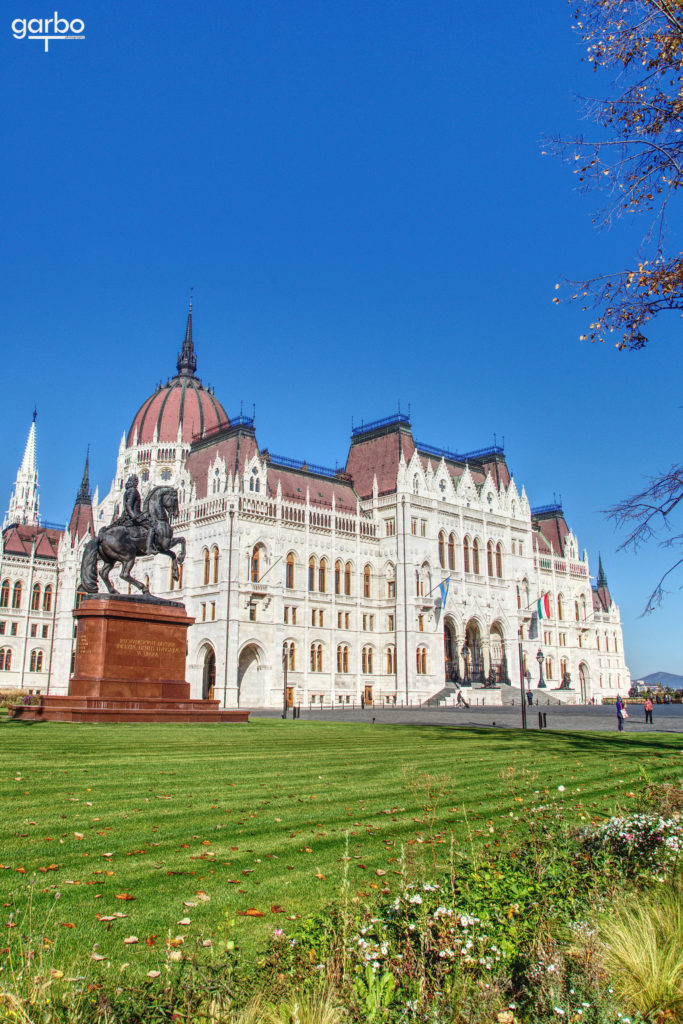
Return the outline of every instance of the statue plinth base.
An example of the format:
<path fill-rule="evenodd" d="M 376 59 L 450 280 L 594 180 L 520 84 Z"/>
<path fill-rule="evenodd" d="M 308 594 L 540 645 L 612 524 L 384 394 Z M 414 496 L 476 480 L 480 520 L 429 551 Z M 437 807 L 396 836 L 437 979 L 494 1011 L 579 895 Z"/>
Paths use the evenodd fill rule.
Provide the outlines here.
<path fill-rule="evenodd" d="M 196 700 L 190 699 L 190 685 L 185 680 L 187 629 L 195 620 L 187 615 L 184 604 L 148 597 L 97 594 L 87 597 L 73 614 L 77 624 L 77 639 L 74 671 L 70 681 L 68 696 L 45 696 L 41 705 L 22 709 L 20 717 L 40 720 L 86 722 L 248 722 L 248 711 L 221 709 L 218 699 Z"/>

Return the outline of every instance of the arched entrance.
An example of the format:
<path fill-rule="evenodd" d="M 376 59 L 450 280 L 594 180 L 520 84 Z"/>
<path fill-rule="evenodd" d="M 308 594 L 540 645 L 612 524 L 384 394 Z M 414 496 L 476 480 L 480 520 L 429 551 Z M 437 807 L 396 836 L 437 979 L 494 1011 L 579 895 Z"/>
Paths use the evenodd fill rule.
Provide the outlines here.
<path fill-rule="evenodd" d="M 491 626 L 490 633 L 490 660 L 491 674 L 495 683 L 505 683 L 508 681 L 503 632 L 500 623 L 496 622 Z"/>
<path fill-rule="evenodd" d="M 204 650 L 204 656 L 202 682 L 202 697 L 206 700 L 213 700 L 214 696 L 216 679 L 216 659 L 214 649 L 208 644 Z"/>
<path fill-rule="evenodd" d="M 264 698 L 260 683 L 260 652 L 256 644 L 249 644 L 242 651 L 239 658 L 238 671 L 238 707 L 263 706 Z"/>
<path fill-rule="evenodd" d="M 469 679 L 473 682 L 483 682 L 483 664 L 481 635 L 478 623 L 474 620 L 470 620 L 466 629 L 466 643 L 468 651 L 467 657 L 469 668 Z"/>
<path fill-rule="evenodd" d="M 456 633 L 452 620 L 446 619 L 444 622 L 444 678 L 446 682 L 459 682 L 458 651 Z"/>
<path fill-rule="evenodd" d="M 589 673 L 588 668 L 585 662 L 582 662 L 579 667 L 580 693 L 582 702 L 586 703 L 588 701 L 589 685 Z"/>

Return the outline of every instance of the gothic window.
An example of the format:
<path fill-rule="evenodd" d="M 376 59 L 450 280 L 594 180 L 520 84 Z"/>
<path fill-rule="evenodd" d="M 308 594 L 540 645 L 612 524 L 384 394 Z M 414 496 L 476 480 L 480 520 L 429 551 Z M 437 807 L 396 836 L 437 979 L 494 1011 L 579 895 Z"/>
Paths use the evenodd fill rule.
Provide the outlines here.
<path fill-rule="evenodd" d="M 546 677 L 549 681 L 553 679 L 553 661 L 551 657 L 546 657 Z"/>
<path fill-rule="evenodd" d="M 493 545 L 490 540 L 487 544 L 487 571 L 489 577 L 493 577 L 494 573 L 494 562 Z"/>
<path fill-rule="evenodd" d="M 311 556 L 309 559 L 308 568 L 308 590 L 312 592 L 315 588 L 315 572 L 316 564 L 315 557 Z"/>
<path fill-rule="evenodd" d="M 12 651 L 8 648 L 0 648 L 0 670 L 5 671 L 10 671 L 11 667 Z"/>
<path fill-rule="evenodd" d="M 40 611 L 41 588 L 39 583 L 35 583 L 33 587 L 31 601 L 31 610 L 36 611 Z"/>
<path fill-rule="evenodd" d="M 557 612 L 558 620 L 562 620 L 564 617 L 564 613 L 563 598 L 561 594 L 558 594 L 557 601 Z"/>
<path fill-rule="evenodd" d="M 289 553 L 286 560 L 285 585 L 286 589 L 294 589 L 294 573 L 295 561 L 293 553 Z"/>
<path fill-rule="evenodd" d="M 497 578 L 501 579 L 503 574 L 502 567 L 502 553 L 503 551 L 502 544 L 499 542 L 496 547 L 495 561 L 496 567 L 496 574 Z"/>
<path fill-rule="evenodd" d="M 213 556 L 213 583 L 216 584 L 218 583 L 219 571 L 219 548 L 215 545 L 212 550 Z"/>
<path fill-rule="evenodd" d="M 312 643 L 310 650 L 310 668 L 311 672 L 323 672 L 323 660 L 322 645 L 320 644 Z"/>
<path fill-rule="evenodd" d="M 586 602 L 585 595 L 582 595 L 580 601 L 581 599 L 581 619 L 585 621 L 586 617 Z"/>
<path fill-rule="evenodd" d="M 351 596 L 351 563 L 347 562 L 345 566 L 344 575 L 344 592 L 345 596 Z"/>
<path fill-rule="evenodd" d="M 22 592 L 22 581 L 16 581 L 14 585 L 12 599 L 12 607 L 16 609 L 21 608 Z"/>
<path fill-rule="evenodd" d="M 347 645 L 338 645 L 337 650 L 337 673 L 348 673 L 349 669 L 349 649 Z"/>
<path fill-rule="evenodd" d="M 580 618 L 579 609 L 579 605 L 578 601 L 575 601 L 575 620 L 578 622 Z"/>
<path fill-rule="evenodd" d="M 258 545 L 253 548 L 251 559 L 251 573 L 250 577 L 252 583 L 258 583 L 260 578 L 260 551 Z"/>
<path fill-rule="evenodd" d="M 30 660 L 30 665 L 29 672 L 42 672 L 43 668 L 43 652 L 35 649 L 31 651 Z"/>
<path fill-rule="evenodd" d="M 470 547 L 469 538 L 465 537 L 463 541 L 463 554 L 464 572 L 469 574 L 470 570 Z"/>
<path fill-rule="evenodd" d="M 288 643 L 286 640 L 283 647 L 284 658 L 289 670 L 295 670 L 296 655 L 295 654 L 295 644 L 292 640 Z"/>
<path fill-rule="evenodd" d="M 439 564 L 441 568 L 445 568 L 445 535 L 443 531 L 441 531 L 438 536 L 438 554 Z"/>
<path fill-rule="evenodd" d="M 361 665 L 361 671 L 365 674 L 373 674 L 373 650 L 369 645 L 362 648 Z"/>
<path fill-rule="evenodd" d="M 319 592 L 324 593 L 326 590 L 327 564 L 326 559 L 321 559 L 318 571 L 318 588 Z"/>
<path fill-rule="evenodd" d="M 394 675 L 396 672 L 396 652 L 394 647 L 388 647 L 386 651 L 386 671 L 388 675 Z"/>
<path fill-rule="evenodd" d="M 168 481 L 172 478 L 172 473 L 170 469 L 164 468 L 161 472 L 160 476 L 162 481 Z"/>
<path fill-rule="evenodd" d="M 0 590 L 0 607 L 5 608 L 9 607 L 10 584 L 9 580 L 5 579 L 2 583 Z"/>
<path fill-rule="evenodd" d="M 149 575 L 146 574 L 144 580 L 145 585 L 147 589 L 148 591 L 149 589 L 150 583 L 150 579 Z"/>
<path fill-rule="evenodd" d="M 365 565 L 363 573 L 363 580 L 364 598 L 370 598 L 371 594 L 371 569 L 370 565 Z"/>
<path fill-rule="evenodd" d="M 422 675 L 426 674 L 427 668 L 426 669 L 427 649 L 423 646 L 419 646 L 416 651 L 416 662 L 417 674 Z"/>
<path fill-rule="evenodd" d="M 334 592 L 336 596 L 341 594 L 342 577 L 343 571 L 341 560 L 337 560 L 335 564 L 334 585 Z"/>
<path fill-rule="evenodd" d="M 52 587 L 49 583 L 45 588 L 43 596 L 43 610 L 47 612 L 51 611 L 52 603 Z"/>
<path fill-rule="evenodd" d="M 415 474 L 413 478 L 413 493 L 417 495 L 419 492 L 419 478 L 417 474 Z"/>
<path fill-rule="evenodd" d="M 474 538 L 472 545 L 472 571 L 474 575 L 479 575 L 480 571 L 479 554 L 479 542 L 477 538 Z"/>
<path fill-rule="evenodd" d="M 387 598 L 396 598 L 396 583 L 395 579 L 391 579 L 387 581 Z"/>
<path fill-rule="evenodd" d="M 205 549 L 203 555 L 203 581 L 204 585 L 208 585 L 210 581 L 210 555 L 208 549 Z"/>
<path fill-rule="evenodd" d="M 448 540 L 448 568 L 452 570 L 455 568 L 455 538 L 453 533 L 450 533 Z"/>
<path fill-rule="evenodd" d="M 517 606 L 518 610 L 520 610 L 522 605 L 521 600 L 521 593 L 519 585 L 516 585 L 516 594 Z"/>

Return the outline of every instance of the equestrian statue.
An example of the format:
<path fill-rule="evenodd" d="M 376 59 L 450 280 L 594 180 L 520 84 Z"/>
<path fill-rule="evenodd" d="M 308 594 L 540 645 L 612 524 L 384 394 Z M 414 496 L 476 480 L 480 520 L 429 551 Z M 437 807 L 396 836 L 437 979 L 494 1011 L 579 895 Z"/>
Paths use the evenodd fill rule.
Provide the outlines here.
<path fill-rule="evenodd" d="M 165 554 L 171 559 L 173 580 L 180 581 L 179 567 L 185 559 L 186 547 L 184 537 L 174 537 L 169 517 L 178 514 L 177 489 L 166 486 L 158 486 L 152 489 L 142 503 L 139 492 L 137 475 L 132 475 L 125 483 L 124 510 L 121 516 L 99 531 L 98 536 L 86 545 L 81 565 L 81 581 L 86 593 L 98 593 L 98 561 L 103 563 L 99 575 L 110 593 L 118 593 L 109 579 L 109 575 L 116 562 L 121 563 L 120 578 L 139 589 L 143 594 L 149 594 L 149 588 L 131 575 L 136 558 L 143 555 Z M 172 547 L 180 547 L 180 552 L 176 554 Z"/>

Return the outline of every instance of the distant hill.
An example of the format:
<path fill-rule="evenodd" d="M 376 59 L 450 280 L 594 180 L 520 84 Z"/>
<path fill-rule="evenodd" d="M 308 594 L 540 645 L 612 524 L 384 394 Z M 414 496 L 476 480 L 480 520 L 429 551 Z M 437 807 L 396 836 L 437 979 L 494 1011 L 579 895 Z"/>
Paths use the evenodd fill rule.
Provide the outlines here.
<path fill-rule="evenodd" d="M 683 675 L 681 675 L 665 672 L 655 672 L 643 677 L 643 681 L 649 686 L 653 686 L 660 684 L 664 687 L 670 687 L 673 689 L 683 689 Z"/>

